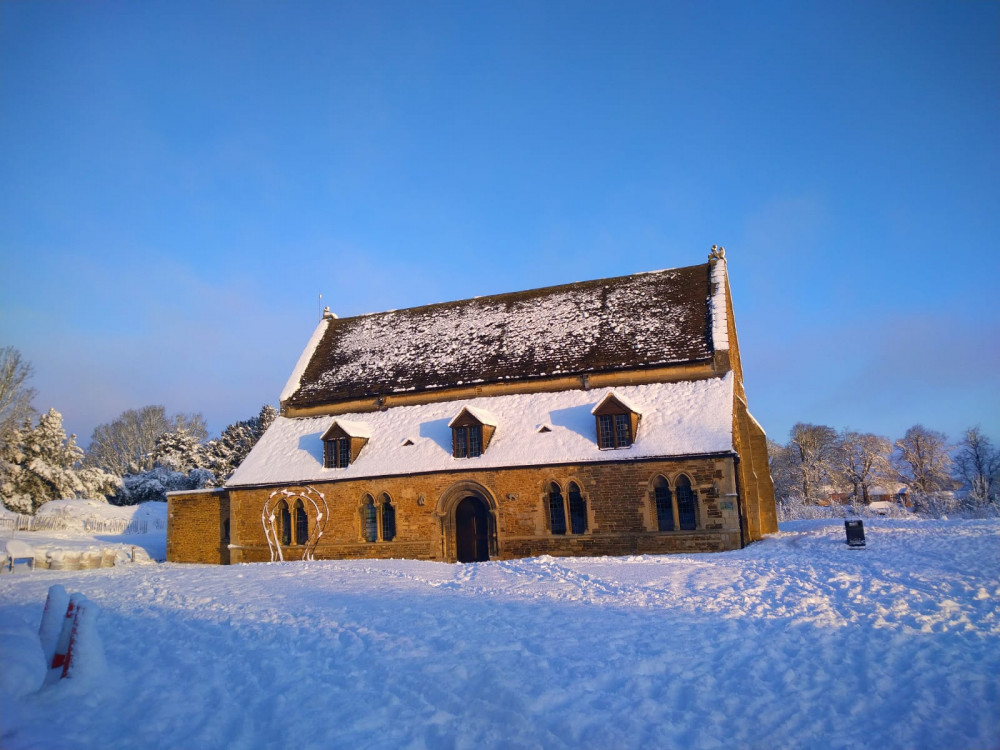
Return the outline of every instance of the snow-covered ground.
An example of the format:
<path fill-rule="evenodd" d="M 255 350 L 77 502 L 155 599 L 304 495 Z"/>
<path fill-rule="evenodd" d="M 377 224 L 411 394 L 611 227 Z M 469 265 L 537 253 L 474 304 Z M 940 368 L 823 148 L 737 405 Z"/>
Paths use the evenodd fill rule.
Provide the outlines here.
<path fill-rule="evenodd" d="M 0 526 L 0 562 L 8 556 L 22 557 L 26 554 L 33 556 L 38 566 L 44 567 L 54 563 L 62 566 L 79 568 L 87 555 L 103 556 L 106 565 L 115 559 L 119 564 L 132 560 L 147 562 L 165 559 L 166 502 L 153 502 L 121 507 L 94 500 L 56 500 L 43 504 L 36 517 L 51 527 L 38 531 L 18 531 Z M 18 515 L 0 507 L 0 520 L 15 519 Z M 127 533 L 120 533 L 123 527 L 132 521 L 137 522 Z M 145 533 L 132 533 L 139 524 L 146 529 Z"/>
<path fill-rule="evenodd" d="M 1000 521 L 866 520 L 867 549 L 848 550 L 841 520 L 783 523 L 781 532 L 742 551 L 716 554 L 581 559 L 549 558 L 457 565 L 409 561 L 297 562 L 222 567 L 160 564 L 72 572 L 46 571 L 0 576 L 0 745 L 4 748 L 506 748 L 991 748 L 1000 744 Z M 55 582 L 85 594 L 102 609 L 98 622 L 108 667 L 39 691 L 43 671 L 37 631 L 47 588 Z"/>

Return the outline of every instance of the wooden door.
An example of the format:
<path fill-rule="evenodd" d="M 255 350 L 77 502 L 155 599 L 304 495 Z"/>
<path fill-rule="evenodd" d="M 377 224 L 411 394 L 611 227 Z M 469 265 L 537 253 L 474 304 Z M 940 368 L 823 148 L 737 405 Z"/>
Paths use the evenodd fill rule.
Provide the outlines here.
<path fill-rule="evenodd" d="M 489 513 L 484 503 L 476 497 L 467 497 L 460 502 L 455 511 L 456 545 L 457 558 L 459 562 L 468 562 L 485 561 L 489 559 Z"/>

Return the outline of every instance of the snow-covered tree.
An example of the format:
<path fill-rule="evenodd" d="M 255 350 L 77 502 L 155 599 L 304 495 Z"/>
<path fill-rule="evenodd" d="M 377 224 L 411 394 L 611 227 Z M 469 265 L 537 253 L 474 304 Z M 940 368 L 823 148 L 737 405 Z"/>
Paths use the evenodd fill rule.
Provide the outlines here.
<path fill-rule="evenodd" d="M 264 405 L 257 416 L 228 425 L 217 440 L 212 441 L 207 445 L 212 458 L 210 466 L 216 477 L 216 482 L 221 485 L 229 478 L 277 416 L 277 411 L 272 405 Z"/>
<path fill-rule="evenodd" d="M 126 411 L 110 423 L 98 426 L 93 432 L 86 459 L 88 465 L 99 467 L 117 475 L 137 474 L 152 468 L 155 462 L 153 455 L 157 442 L 164 433 L 184 429 L 199 441 L 207 438 L 207 431 L 203 417 L 199 414 L 178 414 L 168 417 L 163 406 L 154 405 Z"/>
<path fill-rule="evenodd" d="M 906 483 L 911 492 L 926 495 L 949 489 L 952 483 L 950 475 L 951 462 L 946 434 L 925 428 L 921 425 L 915 425 L 908 429 L 904 437 L 895 442 L 894 464 L 903 482 Z"/>
<path fill-rule="evenodd" d="M 776 499 L 781 500 L 801 494 L 801 485 L 798 468 L 798 450 L 790 446 L 783 445 L 773 440 L 767 439 L 769 468 L 773 483 Z"/>
<path fill-rule="evenodd" d="M 110 500 L 112 504 L 123 506 L 155 501 L 166 502 L 166 492 L 195 490 L 208 486 L 213 476 L 211 472 L 204 469 L 192 469 L 187 472 L 176 471 L 164 466 L 158 465 L 147 471 L 123 477 L 121 488 Z"/>
<path fill-rule="evenodd" d="M 830 484 L 837 468 L 837 433 L 833 428 L 823 425 L 797 423 L 791 429 L 789 447 L 793 451 L 792 470 L 799 486 L 804 500 L 808 503 L 816 503 L 819 487 Z"/>
<path fill-rule="evenodd" d="M 33 513 L 48 500 L 70 498 L 100 498 L 115 491 L 119 484 L 118 478 L 100 469 L 81 465 L 84 452 L 75 442 L 76 436 L 72 435 L 67 438 L 60 413 L 51 409 L 40 417 L 37 425 L 32 427 L 30 419 L 25 422 L 0 449 L 3 455 L 0 483 L 0 496 L 7 507 L 18 512 Z"/>
<path fill-rule="evenodd" d="M 838 437 L 836 455 L 844 480 L 852 486 L 855 500 L 862 500 L 865 505 L 870 503 L 870 488 L 877 483 L 890 481 L 893 475 L 890 459 L 892 444 L 889 439 L 869 433 L 861 433 L 849 430 L 843 430 Z"/>
<path fill-rule="evenodd" d="M 210 460 L 206 446 L 194 435 L 183 427 L 176 430 L 165 433 L 159 437 L 152 453 L 154 464 L 178 472 L 187 472 L 193 469 L 209 468 Z"/>
<path fill-rule="evenodd" d="M 968 499 L 972 505 L 991 504 L 995 506 L 1000 505 L 998 498 L 1000 491 L 1000 452 L 978 426 L 967 430 L 959 443 L 953 459 L 957 478 L 968 488 Z"/>
<path fill-rule="evenodd" d="M 0 348 L 0 444 L 4 443 L 25 421 L 33 416 L 34 412 L 31 403 L 35 395 L 35 390 L 26 386 L 26 381 L 31 377 L 32 369 L 30 364 L 22 360 L 21 354 L 16 348 L 8 346 Z"/>

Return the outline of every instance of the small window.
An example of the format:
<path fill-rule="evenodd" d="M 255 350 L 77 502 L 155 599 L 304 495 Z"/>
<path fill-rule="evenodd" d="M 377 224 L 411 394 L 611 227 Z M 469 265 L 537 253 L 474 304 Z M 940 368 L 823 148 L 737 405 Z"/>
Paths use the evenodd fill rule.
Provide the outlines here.
<path fill-rule="evenodd" d="M 325 441 L 325 468 L 346 468 L 350 463 L 351 454 L 350 447 L 350 438 L 339 438 L 329 439 Z"/>
<path fill-rule="evenodd" d="M 393 540 L 396 534 L 395 525 L 395 510 L 387 494 L 382 494 L 381 513 L 382 541 L 388 542 Z"/>
<path fill-rule="evenodd" d="M 587 513 L 586 502 L 582 497 L 580 489 L 576 483 L 571 482 L 569 486 L 569 504 L 571 527 L 572 534 L 584 534 L 587 530 Z"/>
<path fill-rule="evenodd" d="M 681 475 L 676 482 L 676 490 L 679 525 L 681 530 L 696 530 L 697 526 L 697 514 L 695 493 L 692 487 L 690 479 L 686 475 Z"/>
<path fill-rule="evenodd" d="M 640 416 L 638 412 L 612 393 L 609 393 L 592 411 L 596 419 L 598 447 L 602 450 L 628 448 L 633 443 Z"/>
<path fill-rule="evenodd" d="M 295 543 L 298 545 L 305 545 L 308 541 L 308 519 L 302 500 L 297 500 L 294 507 L 295 535 Z"/>
<path fill-rule="evenodd" d="M 453 455 L 458 458 L 470 458 L 480 456 L 482 452 L 481 448 L 482 444 L 482 430 L 481 426 L 464 426 L 453 428 Z"/>
<path fill-rule="evenodd" d="M 357 459 L 359 454 L 370 438 L 370 428 L 364 423 L 336 421 L 322 437 L 324 445 L 324 468 L 346 468 Z"/>
<path fill-rule="evenodd" d="M 286 501 L 282 500 L 278 508 L 278 516 L 281 545 L 287 546 L 291 544 L 291 517 L 288 505 Z"/>
<path fill-rule="evenodd" d="M 363 535 L 366 542 L 372 543 L 377 541 L 377 513 L 373 498 L 369 494 L 365 499 L 361 509 L 361 514 Z"/>
<path fill-rule="evenodd" d="M 555 535 L 565 535 L 567 530 L 565 510 L 563 497 L 559 485 L 553 482 L 550 486 L 548 499 L 549 503 L 550 527 L 551 533 Z"/>
<path fill-rule="evenodd" d="M 672 495 L 668 482 L 661 476 L 657 476 L 654 481 L 654 494 L 657 524 L 658 531 L 673 531 L 675 527 Z"/>
<path fill-rule="evenodd" d="M 453 446 L 453 457 L 458 458 L 473 458 L 482 455 L 489 445 L 496 428 L 496 419 L 486 411 L 464 406 L 457 416 L 449 422 L 449 426 L 452 430 Z"/>

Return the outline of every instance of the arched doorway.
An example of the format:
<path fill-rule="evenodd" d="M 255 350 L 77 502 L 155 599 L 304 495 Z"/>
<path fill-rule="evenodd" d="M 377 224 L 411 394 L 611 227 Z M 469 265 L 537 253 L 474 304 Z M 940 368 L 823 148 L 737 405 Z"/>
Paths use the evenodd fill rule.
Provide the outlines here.
<path fill-rule="evenodd" d="M 459 562 L 473 562 L 489 560 L 489 528 L 490 516 L 488 507 L 481 499 L 473 496 L 467 496 L 456 506 L 455 514 L 456 553 Z"/>

